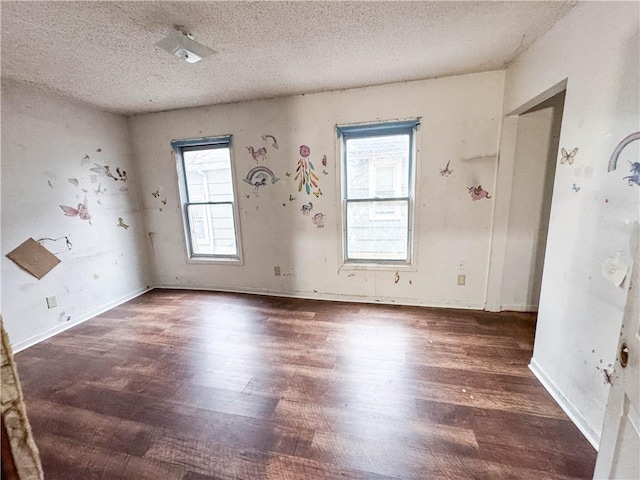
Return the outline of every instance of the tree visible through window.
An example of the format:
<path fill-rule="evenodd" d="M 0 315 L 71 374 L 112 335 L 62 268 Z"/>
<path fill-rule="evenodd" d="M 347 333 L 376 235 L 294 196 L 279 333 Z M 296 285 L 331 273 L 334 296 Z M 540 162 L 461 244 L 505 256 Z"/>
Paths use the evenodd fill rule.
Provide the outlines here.
<path fill-rule="evenodd" d="M 406 263 L 411 262 L 413 190 L 414 132 L 418 125 L 416 121 L 338 127 L 338 133 L 342 138 L 343 176 L 343 213 L 345 262 Z"/>
<path fill-rule="evenodd" d="M 191 257 L 215 257 L 233 259 L 239 259 L 239 250 L 235 209 L 235 197 L 231 162 L 230 137 L 204 139 L 200 141 L 177 141 L 172 144 L 180 159 L 179 169 L 183 182 L 181 190 L 184 206 L 185 227 L 188 234 L 189 252 Z"/>

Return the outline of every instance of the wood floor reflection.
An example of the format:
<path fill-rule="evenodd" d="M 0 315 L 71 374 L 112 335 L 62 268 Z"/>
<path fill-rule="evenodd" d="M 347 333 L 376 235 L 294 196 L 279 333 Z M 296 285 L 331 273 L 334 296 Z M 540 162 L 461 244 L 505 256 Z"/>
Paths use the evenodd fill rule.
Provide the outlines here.
<path fill-rule="evenodd" d="M 155 290 L 16 355 L 30 420 L 47 480 L 96 479 L 208 480 L 217 479 L 491 479 L 592 478 L 596 453 L 528 369 L 535 327 L 535 315 L 328 302 L 205 292 Z"/>

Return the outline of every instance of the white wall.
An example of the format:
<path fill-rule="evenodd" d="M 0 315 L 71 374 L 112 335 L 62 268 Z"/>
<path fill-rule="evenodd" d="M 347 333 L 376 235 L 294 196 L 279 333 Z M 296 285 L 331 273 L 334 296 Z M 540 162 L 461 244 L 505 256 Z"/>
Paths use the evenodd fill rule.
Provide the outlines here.
<path fill-rule="evenodd" d="M 501 297 L 501 310 L 537 311 L 541 284 L 550 209 L 564 99 L 564 92 L 553 97 L 534 109 L 520 115 L 518 121 L 514 169 L 511 184 L 512 193 L 509 218 L 503 278 Z"/>
<path fill-rule="evenodd" d="M 2 93 L 2 315 L 14 349 L 20 349 L 96 314 L 125 299 L 144 291 L 149 282 L 149 272 L 144 230 L 137 185 L 139 178 L 133 167 L 126 118 L 67 102 L 3 80 Z M 63 241 L 43 244 L 46 248 L 59 253 L 60 264 L 39 281 L 4 256 L 31 236 L 35 240 L 45 237 L 55 238 L 68 235 L 73 247 L 68 252 Z M 97 177 L 92 181 L 94 162 L 124 169 L 128 175 L 128 182 L 117 181 L 106 177 Z M 59 204 L 75 207 L 84 200 L 86 194 L 92 224 L 77 217 L 65 216 Z M 56 294 L 59 307 L 48 310 L 44 297 Z M 128 230 L 117 226 L 119 216 L 129 225 Z M 69 182 L 68 178 L 77 178 L 78 187 Z M 107 191 L 97 195 L 98 184 Z"/>
<path fill-rule="evenodd" d="M 537 104 L 540 95 L 567 79 L 567 89 L 560 146 L 568 150 L 580 148 L 573 165 L 557 163 L 555 182 L 532 368 L 594 444 L 598 443 L 609 386 L 604 381 L 602 370 L 614 362 L 626 291 L 606 281 L 600 273 L 600 263 L 621 248 L 626 259 L 631 259 L 628 243 L 631 229 L 626 221 L 639 221 L 640 187 L 628 185 L 621 177 L 629 175 L 629 161 L 639 161 L 639 142 L 632 143 L 623 153 L 616 171 L 607 173 L 608 160 L 616 145 L 627 135 L 639 130 L 639 3 L 581 2 L 507 69 L 504 113 L 525 111 L 528 104 Z M 581 189 L 576 193 L 572 187 L 574 183 Z"/>
<path fill-rule="evenodd" d="M 130 118 L 136 159 L 143 173 L 142 186 L 148 231 L 152 233 L 156 285 L 196 287 L 331 298 L 482 308 L 484 304 L 493 200 L 472 201 L 466 187 L 479 184 L 493 193 L 503 92 L 503 71 L 400 84 L 227 105 L 212 106 L 138 116 Z M 384 271 L 341 269 L 341 215 L 336 124 L 423 117 L 418 136 L 417 257 L 413 272 L 394 268 Z M 244 266 L 234 266 L 187 263 L 184 236 L 177 189 L 176 165 L 170 147 L 170 140 L 233 134 L 233 162 L 236 175 L 244 258 Z M 320 178 L 321 198 L 298 193 L 293 178 L 301 144 L 309 145 Z M 268 157 L 265 163 L 282 181 L 256 190 L 241 180 L 256 163 L 246 150 L 246 146 L 268 146 Z M 302 204 L 312 201 L 315 212 L 325 213 L 326 228 L 318 229 L 300 210 Z M 277 151 L 260 139 L 265 134 L 275 135 L 279 144 Z M 158 200 L 150 194 L 158 189 L 168 201 L 162 212 Z M 450 160 L 454 174 L 447 178 L 438 173 Z M 459 272 L 468 275 L 466 287 L 455 285 Z M 273 266 L 281 266 L 283 277 L 274 277 Z M 328 160 L 325 176 L 320 160 L 326 153 Z M 459 260 L 465 260 L 465 271 L 458 271 Z M 400 281 L 395 284 L 395 271 L 400 272 Z M 290 203 L 289 194 L 298 198 Z"/>

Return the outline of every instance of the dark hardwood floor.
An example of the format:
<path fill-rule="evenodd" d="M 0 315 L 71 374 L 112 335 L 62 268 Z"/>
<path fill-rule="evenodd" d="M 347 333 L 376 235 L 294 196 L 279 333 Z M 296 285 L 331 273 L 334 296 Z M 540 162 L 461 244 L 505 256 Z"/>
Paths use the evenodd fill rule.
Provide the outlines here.
<path fill-rule="evenodd" d="M 16 355 L 31 423 L 47 480 L 96 479 L 210 480 L 215 479 L 495 479 L 592 478 L 596 453 L 528 369 L 535 326 L 535 315 L 328 302 L 205 292 L 155 290 Z"/>

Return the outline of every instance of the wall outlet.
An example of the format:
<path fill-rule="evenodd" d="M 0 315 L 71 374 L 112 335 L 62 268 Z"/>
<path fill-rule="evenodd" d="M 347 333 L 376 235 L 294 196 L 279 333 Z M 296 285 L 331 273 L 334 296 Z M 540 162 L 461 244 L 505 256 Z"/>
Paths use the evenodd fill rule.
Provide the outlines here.
<path fill-rule="evenodd" d="M 465 286 L 466 284 L 466 275 L 462 274 L 461 274 L 457 276 L 457 285 L 460 286 Z"/>
<path fill-rule="evenodd" d="M 458 270 L 462 271 L 463 270 L 465 269 L 465 260 L 460 260 L 458 264 Z"/>
<path fill-rule="evenodd" d="M 58 306 L 57 299 L 58 298 L 54 295 L 52 296 L 46 297 L 46 300 L 47 306 L 50 310 L 51 309 Z"/>
<path fill-rule="evenodd" d="M 281 276 L 281 267 L 279 266 L 274 266 L 274 275 L 277 276 Z"/>

